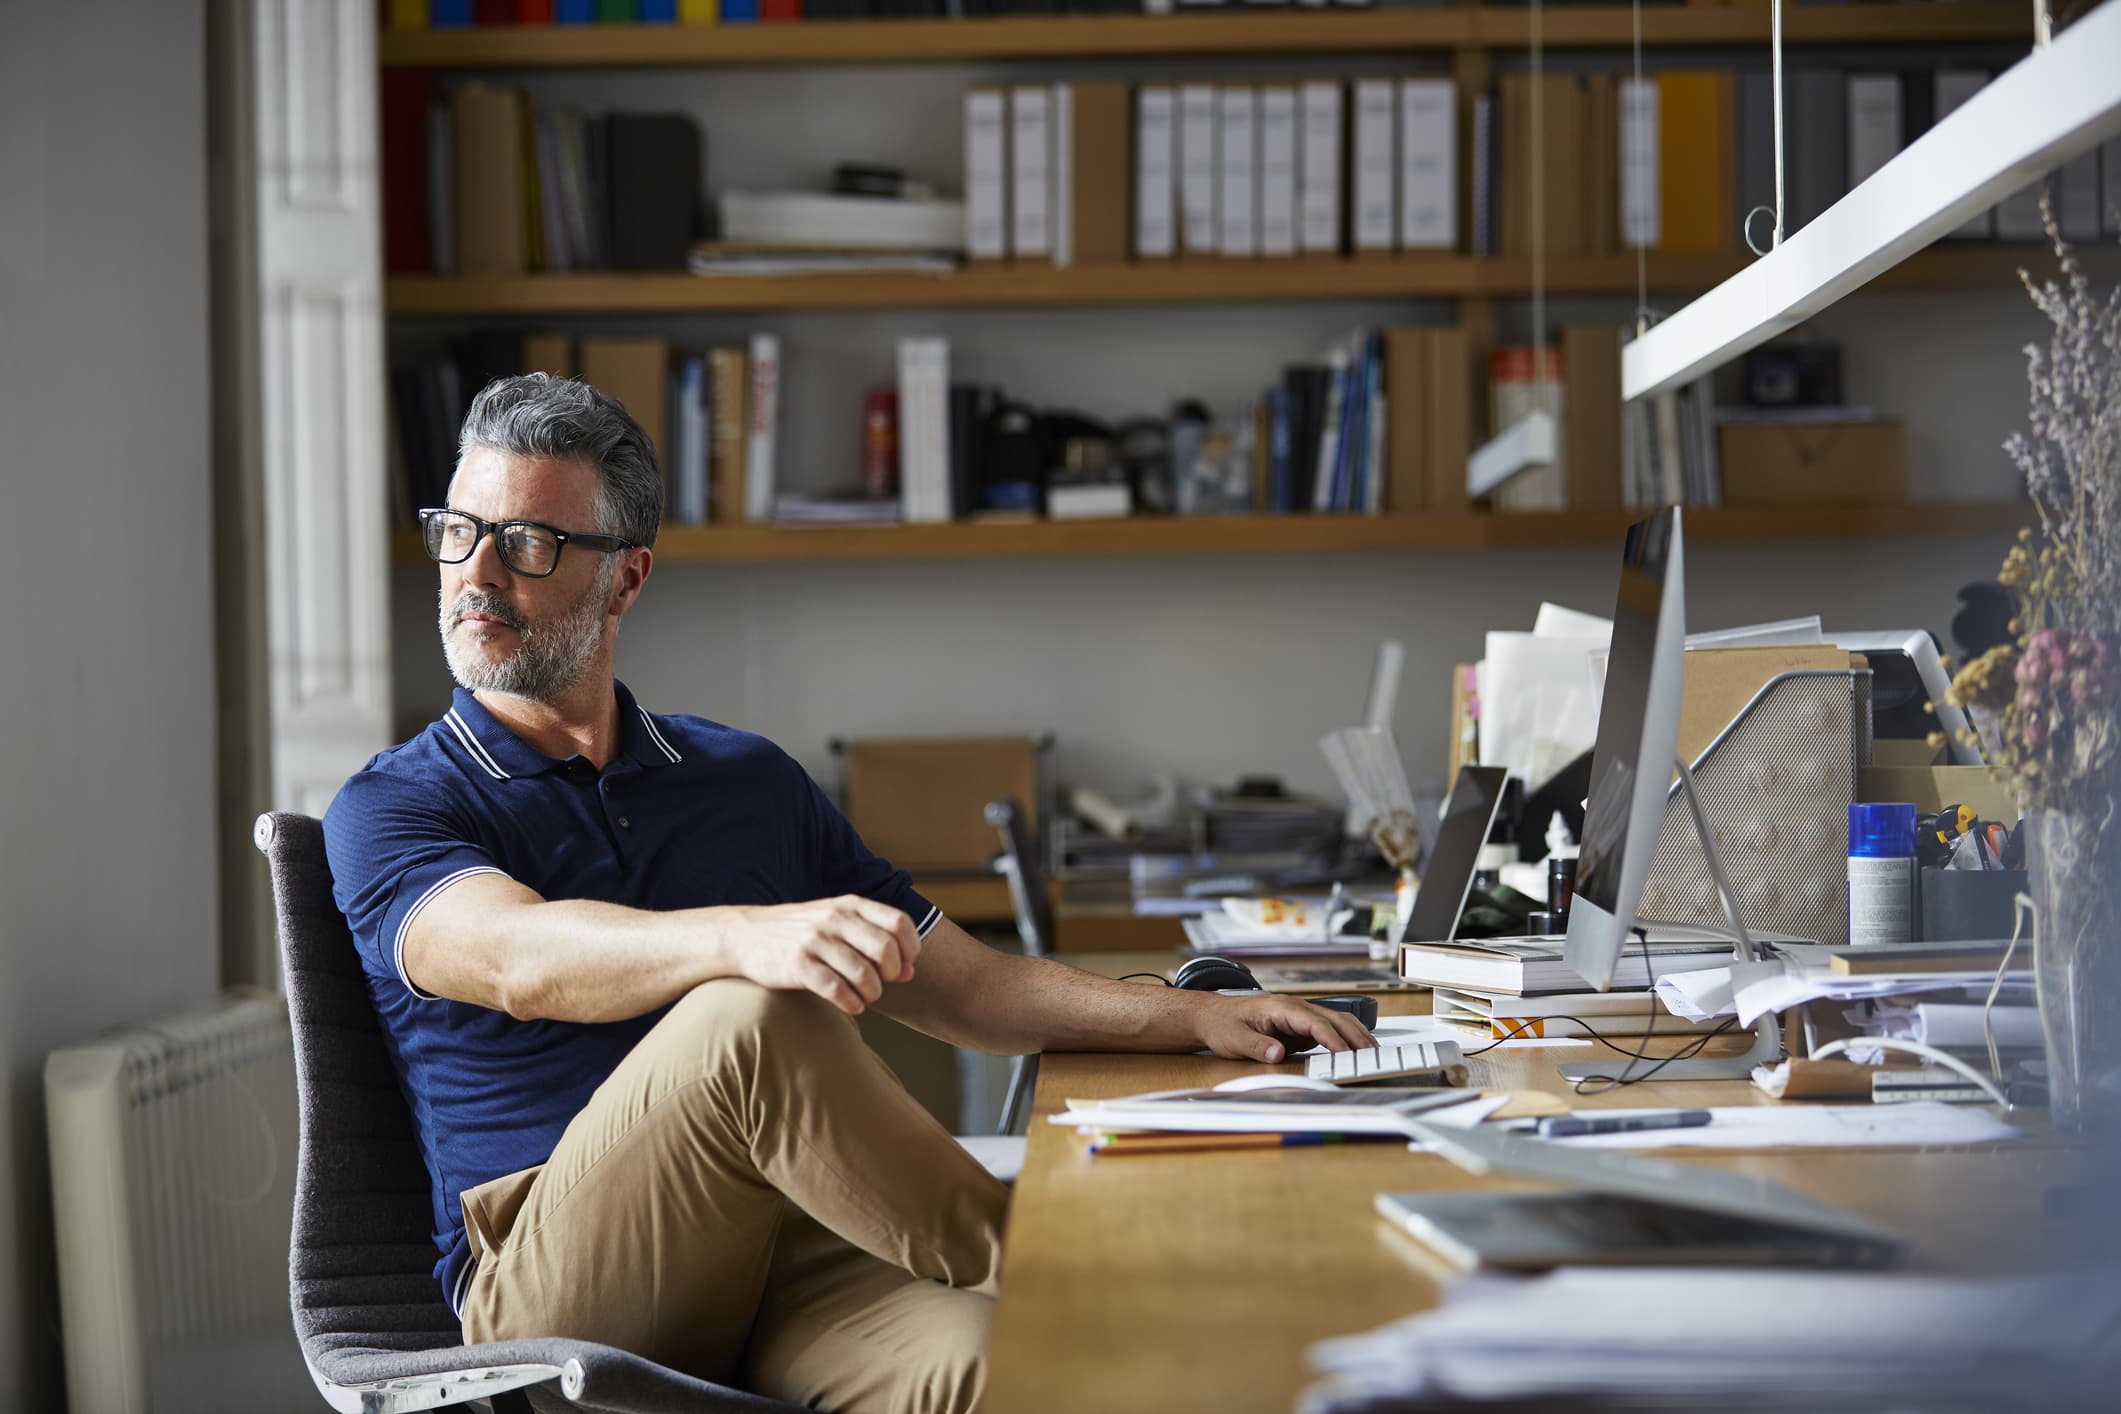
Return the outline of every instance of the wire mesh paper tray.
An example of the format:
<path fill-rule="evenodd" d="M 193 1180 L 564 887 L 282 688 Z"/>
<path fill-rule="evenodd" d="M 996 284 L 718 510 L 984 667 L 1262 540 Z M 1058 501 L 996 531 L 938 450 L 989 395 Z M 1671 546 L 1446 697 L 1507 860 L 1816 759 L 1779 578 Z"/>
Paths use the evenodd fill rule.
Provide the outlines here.
<path fill-rule="evenodd" d="M 1872 748 L 1869 669 L 1786 671 L 1768 680 L 1691 764 L 1700 801 L 1746 927 L 1839 945 L 1847 942 L 1846 876 L 1847 807 L 1856 797 L 1859 770 L 1870 763 Z M 1639 914 L 1661 922 L 1723 925 L 1723 916 L 1701 847 L 1674 780 Z"/>

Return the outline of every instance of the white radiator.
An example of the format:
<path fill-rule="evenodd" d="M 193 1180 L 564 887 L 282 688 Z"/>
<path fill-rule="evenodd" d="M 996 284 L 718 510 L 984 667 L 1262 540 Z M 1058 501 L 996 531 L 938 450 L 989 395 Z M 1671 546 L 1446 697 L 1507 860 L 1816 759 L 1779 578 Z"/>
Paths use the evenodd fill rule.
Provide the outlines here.
<path fill-rule="evenodd" d="M 256 993 L 48 1056 L 45 1080 L 67 1384 L 73 1414 L 181 1414 L 185 1411 L 280 1414 L 317 1407 L 289 1315 L 287 1271 L 297 1130 L 293 1057 L 285 1002 L 275 994 Z"/>

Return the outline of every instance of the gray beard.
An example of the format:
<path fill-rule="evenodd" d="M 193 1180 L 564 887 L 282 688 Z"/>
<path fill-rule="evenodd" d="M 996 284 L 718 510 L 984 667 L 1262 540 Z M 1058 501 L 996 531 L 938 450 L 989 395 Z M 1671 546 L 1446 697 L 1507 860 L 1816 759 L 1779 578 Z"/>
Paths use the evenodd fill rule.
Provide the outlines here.
<path fill-rule="evenodd" d="M 438 619 L 445 659 L 456 682 L 468 691 L 501 693 L 543 703 L 553 703 L 580 682 L 604 639 L 604 608 L 612 576 L 607 570 L 571 605 L 556 618 L 534 627 L 504 601 L 467 589 L 454 604 L 440 603 Z M 495 615 L 517 631 L 521 641 L 516 653 L 499 662 L 467 661 L 459 656 L 451 631 L 456 615 L 473 611 Z"/>

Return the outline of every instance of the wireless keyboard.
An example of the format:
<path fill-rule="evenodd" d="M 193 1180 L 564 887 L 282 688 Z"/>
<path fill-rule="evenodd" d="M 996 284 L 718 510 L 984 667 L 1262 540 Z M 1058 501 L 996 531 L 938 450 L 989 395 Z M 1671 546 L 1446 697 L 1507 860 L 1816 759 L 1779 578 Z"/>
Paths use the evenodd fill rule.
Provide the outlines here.
<path fill-rule="evenodd" d="M 1455 1087 L 1466 1084 L 1467 1069 L 1463 1053 L 1456 1041 L 1429 1041 L 1385 1042 L 1373 1047 L 1337 1053 L 1323 1052 L 1306 1057 L 1306 1077 L 1338 1084 L 1357 1084 L 1388 1080 Z"/>

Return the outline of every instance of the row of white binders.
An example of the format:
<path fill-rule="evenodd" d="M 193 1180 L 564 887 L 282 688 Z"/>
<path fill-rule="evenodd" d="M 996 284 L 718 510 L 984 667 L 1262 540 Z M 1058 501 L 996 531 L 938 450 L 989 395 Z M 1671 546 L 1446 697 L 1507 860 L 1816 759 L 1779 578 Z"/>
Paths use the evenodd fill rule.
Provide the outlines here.
<path fill-rule="evenodd" d="M 966 250 L 970 259 L 1084 265 L 1194 257 L 1275 257 L 1360 255 L 1455 247 L 1458 238 L 1456 92 L 1449 78 L 1380 78 L 1254 83 L 1128 84 L 1104 81 L 974 88 L 965 95 Z"/>

